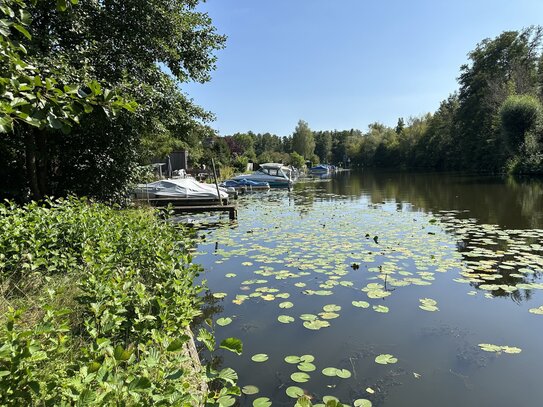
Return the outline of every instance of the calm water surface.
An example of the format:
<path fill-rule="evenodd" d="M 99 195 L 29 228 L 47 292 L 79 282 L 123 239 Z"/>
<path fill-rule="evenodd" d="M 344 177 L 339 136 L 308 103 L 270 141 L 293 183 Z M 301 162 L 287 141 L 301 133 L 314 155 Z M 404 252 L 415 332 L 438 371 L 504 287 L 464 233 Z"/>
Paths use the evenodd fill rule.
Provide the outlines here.
<path fill-rule="evenodd" d="M 240 405 L 250 406 L 257 397 L 268 397 L 275 406 L 292 406 L 296 401 L 285 394 L 288 386 L 299 386 L 317 404 L 330 395 L 349 405 L 362 398 L 377 406 L 538 406 L 543 404 L 543 316 L 537 313 L 543 302 L 543 182 L 535 180 L 519 181 L 461 175 L 360 172 L 339 174 L 334 179 L 299 182 L 292 191 L 278 190 L 244 195 L 239 201 L 238 223 L 199 232 L 202 238 L 195 261 L 203 265 L 210 292 L 206 295 L 206 314 L 214 320 L 231 317 L 229 326 L 214 326 L 218 342 L 227 337 L 239 337 L 245 346 L 241 357 L 224 350 L 217 351 L 222 367 L 232 367 L 239 373 L 239 386 L 254 385 L 260 392 L 240 397 Z M 313 355 L 304 383 L 295 382 L 290 375 L 301 371 L 298 365 L 286 363 L 285 356 Z M 322 371 L 329 367 L 348 370 L 347 378 L 326 376 Z M 398 362 L 384 365 L 376 363 L 376 356 L 390 353 Z M 480 344 L 503 346 L 496 352 L 484 351 Z M 267 354 L 267 362 L 255 362 L 251 359 L 254 354 Z"/>

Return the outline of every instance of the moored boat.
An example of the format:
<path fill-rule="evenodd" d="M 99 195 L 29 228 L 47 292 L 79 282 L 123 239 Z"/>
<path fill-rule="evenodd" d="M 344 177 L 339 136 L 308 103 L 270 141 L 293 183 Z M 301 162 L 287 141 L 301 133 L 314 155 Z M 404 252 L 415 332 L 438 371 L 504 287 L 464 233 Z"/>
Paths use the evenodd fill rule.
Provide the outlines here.
<path fill-rule="evenodd" d="M 231 179 L 240 181 L 243 180 L 247 180 L 261 182 L 267 182 L 270 187 L 290 187 L 297 178 L 296 171 L 292 168 L 279 163 L 267 163 L 260 165 L 259 169 L 251 174 L 245 174 L 234 177 Z"/>
<path fill-rule="evenodd" d="M 162 180 L 146 184 L 139 184 L 133 191 L 136 199 L 141 199 L 157 201 L 166 201 L 170 200 L 183 205 L 193 205 L 215 203 L 219 203 L 219 196 L 215 185 L 201 183 L 191 178 L 185 178 L 183 179 L 170 179 Z M 228 200 L 228 195 L 227 190 L 223 188 L 219 188 L 220 198 L 223 202 Z"/>

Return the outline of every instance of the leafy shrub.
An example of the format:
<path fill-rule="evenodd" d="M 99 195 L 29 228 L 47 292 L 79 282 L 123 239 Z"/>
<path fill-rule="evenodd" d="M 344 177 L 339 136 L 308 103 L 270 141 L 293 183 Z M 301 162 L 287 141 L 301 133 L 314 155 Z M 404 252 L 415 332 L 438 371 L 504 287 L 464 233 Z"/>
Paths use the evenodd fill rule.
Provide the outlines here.
<path fill-rule="evenodd" d="M 206 397 L 202 382 L 213 380 L 227 385 L 216 397 L 240 393 L 234 385 L 236 372 L 188 369 L 192 362 L 184 346 L 191 339 L 187 326 L 200 311 L 197 295 L 203 288 L 192 283 L 201 269 L 193 264 L 189 250 L 192 243 L 188 231 L 179 226 L 161 221 L 153 210 L 120 210 L 74 198 L 66 200 L 48 201 L 44 206 L 33 203 L 21 208 L 12 204 L 0 205 L 0 316 L 0 405 L 28 405 L 33 404 L 56 405 L 88 404 L 145 405 L 201 405 Z"/>

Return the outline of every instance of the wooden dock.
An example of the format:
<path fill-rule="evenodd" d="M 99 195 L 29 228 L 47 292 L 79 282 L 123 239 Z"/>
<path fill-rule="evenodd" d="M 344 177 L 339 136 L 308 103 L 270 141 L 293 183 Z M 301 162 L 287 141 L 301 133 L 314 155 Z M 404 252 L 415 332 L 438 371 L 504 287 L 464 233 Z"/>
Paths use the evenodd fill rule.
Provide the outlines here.
<path fill-rule="evenodd" d="M 175 206 L 168 208 L 172 210 L 177 214 L 180 213 L 195 213 L 218 212 L 229 212 L 229 220 L 237 220 L 237 207 L 234 205 L 199 205 L 197 206 Z"/>

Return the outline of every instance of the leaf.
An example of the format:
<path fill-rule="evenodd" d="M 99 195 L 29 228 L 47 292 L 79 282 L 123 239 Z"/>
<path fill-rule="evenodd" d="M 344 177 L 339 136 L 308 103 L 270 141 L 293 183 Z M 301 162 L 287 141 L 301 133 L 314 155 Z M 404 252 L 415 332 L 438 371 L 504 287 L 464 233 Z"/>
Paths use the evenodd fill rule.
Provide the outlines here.
<path fill-rule="evenodd" d="M 327 321 L 317 320 L 313 320 L 311 321 L 305 321 L 303 324 L 304 327 L 311 330 L 318 330 L 322 328 L 330 327 L 330 323 Z"/>
<path fill-rule="evenodd" d="M 299 383 L 303 383 L 308 381 L 310 377 L 307 373 L 303 372 L 296 372 L 290 375 L 292 380 Z"/>
<path fill-rule="evenodd" d="M 390 354 L 380 354 L 382 355 L 378 355 L 375 359 L 375 362 L 379 364 L 385 364 L 383 365 L 389 364 L 393 364 L 397 362 L 397 358 Z"/>
<path fill-rule="evenodd" d="M 251 359 L 252 361 L 257 362 L 264 362 L 268 360 L 268 355 L 266 354 L 256 354 L 251 357 Z"/>
<path fill-rule="evenodd" d="M 373 306 L 373 309 L 377 312 L 383 313 L 387 313 L 389 312 L 389 308 L 386 306 L 380 305 L 376 305 L 378 306 Z"/>
<path fill-rule="evenodd" d="M 253 407 L 269 407 L 273 404 L 272 403 L 269 398 L 265 397 L 261 397 L 256 399 L 253 401 Z"/>
<path fill-rule="evenodd" d="M 333 304 L 328 304 L 323 307 L 323 310 L 326 312 L 336 312 L 341 310 L 341 306 L 340 306 Z"/>
<path fill-rule="evenodd" d="M 304 395 L 304 390 L 299 387 L 295 386 L 291 386 L 286 389 L 286 393 L 289 397 L 297 399 L 298 398 Z"/>
<path fill-rule="evenodd" d="M 242 341 L 236 338 L 231 337 L 224 340 L 220 343 L 219 347 L 230 351 L 239 355 L 241 355 L 243 346 Z"/>
<path fill-rule="evenodd" d="M 329 367 L 322 370 L 323 375 L 330 377 L 335 377 L 337 369 L 333 367 Z"/>
<path fill-rule="evenodd" d="M 285 309 L 292 308 L 294 304 L 291 302 L 285 301 L 287 302 L 281 302 L 279 305 L 279 307 Z"/>
<path fill-rule="evenodd" d="M 168 346 L 166 350 L 169 351 L 176 351 L 182 348 L 183 344 L 187 342 L 190 339 L 188 335 L 183 335 L 179 338 L 177 338 L 172 341 Z"/>
<path fill-rule="evenodd" d="M 284 323 L 290 323 L 294 321 L 295 319 L 293 317 L 285 315 L 281 315 L 277 318 L 279 322 Z"/>
<path fill-rule="evenodd" d="M 221 326 L 225 326 L 229 325 L 232 321 L 232 319 L 228 317 L 224 317 L 226 318 L 220 318 L 216 320 L 217 325 Z"/>
<path fill-rule="evenodd" d="M 370 400 L 364 399 L 358 399 L 353 402 L 354 407 L 372 407 L 372 403 Z"/>
<path fill-rule="evenodd" d="M 300 357 L 291 355 L 292 356 L 287 356 L 284 358 L 285 362 L 286 362 L 290 364 L 296 364 L 300 362 L 301 361 Z"/>
<path fill-rule="evenodd" d="M 346 379 L 351 377 L 351 373 L 349 370 L 345 369 L 336 369 L 336 375 L 341 378 Z"/>
<path fill-rule="evenodd" d="M 245 385 L 241 390 L 244 394 L 249 395 L 257 394 L 259 392 L 259 388 L 253 385 Z"/>
<path fill-rule="evenodd" d="M 219 397 L 217 400 L 219 407 L 229 407 L 233 406 L 236 402 L 236 399 L 233 397 L 229 395 L 226 395 Z"/>
<path fill-rule="evenodd" d="M 529 312 L 538 315 L 543 315 L 543 306 L 541 306 L 537 308 L 533 308 L 529 309 Z"/>
<path fill-rule="evenodd" d="M 367 308 L 371 305 L 368 302 L 364 301 L 352 301 L 352 305 L 356 307 L 363 308 Z"/>
<path fill-rule="evenodd" d="M 296 367 L 300 370 L 304 372 L 310 372 L 316 370 L 316 366 L 313 364 L 309 362 L 302 362 Z"/>

